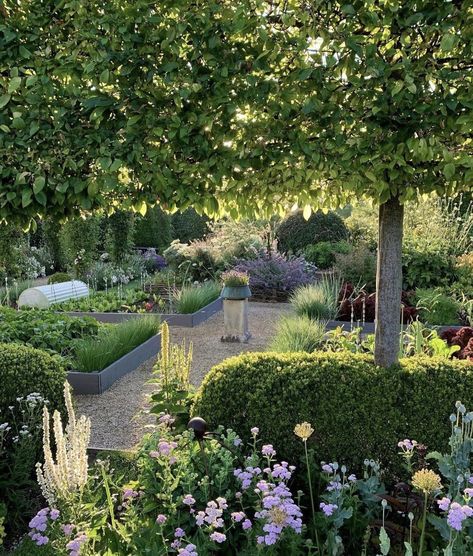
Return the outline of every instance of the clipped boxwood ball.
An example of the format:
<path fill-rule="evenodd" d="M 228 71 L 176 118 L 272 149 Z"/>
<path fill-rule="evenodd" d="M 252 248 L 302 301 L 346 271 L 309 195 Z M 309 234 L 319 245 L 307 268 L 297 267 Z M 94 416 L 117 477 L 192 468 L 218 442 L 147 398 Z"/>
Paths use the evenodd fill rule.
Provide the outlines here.
<path fill-rule="evenodd" d="M 308 220 L 304 218 L 302 210 L 288 216 L 282 221 L 277 230 L 276 234 L 278 242 L 278 249 L 282 252 L 295 254 L 301 252 L 308 246 L 324 241 L 334 242 L 347 239 L 348 235 L 348 230 L 343 221 L 336 213 L 332 212 L 324 213 L 320 211 L 311 214 Z"/>
<path fill-rule="evenodd" d="M 8 407 L 16 404 L 16 398 L 25 396 L 36 391 L 49 401 L 49 408 L 62 410 L 64 405 L 63 398 L 63 390 L 66 379 L 66 371 L 59 357 L 50 355 L 44 351 L 23 345 L 11 343 L 13 344 L 0 344 L 0 415 L 7 415 Z"/>
<path fill-rule="evenodd" d="M 314 448 L 317 460 L 334 461 L 347 464 L 351 470 L 359 470 L 365 458 L 379 460 L 388 472 L 402 472 L 397 443 L 404 438 L 414 439 L 426 445 L 429 450 L 447 450 L 451 430 L 449 420 L 457 399 L 461 400 L 469 410 L 473 410 L 473 367 L 471 363 L 440 358 L 414 357 L 403 360 L 399 365 L 387 369 L 375 366 L 371 356 L 347 353 L 326 353 L 316 352 L 312 354 L 294 353 L 283 354 L 269 353 L 253 353 L 231 358 L 214 367 L 205 378 L 196 399 L 192 414 L 205 418 L 211 431 L 219 425 L 232 428 L 245 439 L 249 441 L 251 427 L 259 427 L 262 442 L 274 444 L 279 458 L 297 464 L 303 449 L 302 443 L 293 433 L 295 424 L 305 421 L 311 423 L 315 432 L 309 443 Z"/>

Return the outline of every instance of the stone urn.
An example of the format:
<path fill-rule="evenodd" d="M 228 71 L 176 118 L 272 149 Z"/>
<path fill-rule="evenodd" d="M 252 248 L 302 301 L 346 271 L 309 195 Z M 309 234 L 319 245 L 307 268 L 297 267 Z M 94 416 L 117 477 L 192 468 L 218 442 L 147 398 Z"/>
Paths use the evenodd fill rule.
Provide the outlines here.
<path fill-rule="evenodd" d="M 241 300 L 248 299 L 252 294 L 249 286 L 247 285 L 233 286 L 224 286 L 221 293 L 221 297 L 224 299 L 233 300 Z"/>

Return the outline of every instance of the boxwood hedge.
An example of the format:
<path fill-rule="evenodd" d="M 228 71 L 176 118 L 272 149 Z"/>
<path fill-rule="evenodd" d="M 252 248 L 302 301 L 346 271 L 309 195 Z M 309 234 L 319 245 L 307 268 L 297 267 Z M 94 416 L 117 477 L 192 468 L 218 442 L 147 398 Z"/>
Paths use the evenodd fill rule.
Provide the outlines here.
<path fill-rule="evenodd" d="M 316 429 L 311 441 L 319 460 L 335 460 L 346 463 L 353 469 L 359 469 L 364 458 L 377 459 L 391 472 L 399 468 L 397 441 L 406 438 L 414 439 L 427 445 L 429 449 L 447 449 L 450 431 L 449 418 L 456 400 L 461 399 L 469 409 L 473 409 L 473 365 L 465 362 L 434 358 L 412 358 L 404 360 L 397 366 L 387 369 L 375 366 L 371 356 L 342 353 L 316 353 L 310 354 L 295 353 L 287 354 L 265 353 L 246 354 L 228 359 L 212 369 L 205 379 L 196 397 L 193 413 L 207 420 L 211 428 L 221 425 L 232 428 L 246 438 L 252 426 L 259 426 L 262 440 L 273 444 L 281 457 L 296 463 L 301 452 L 301 442 L 293 434 L 294 424 L 308 420 Z"/>
<path fill-rule="evenodd" d="M 8 407 L 16 404 L 16 399 L 34 392 L 40 393 L 44 397 L 49 400 L 49 407 L 53 410 L 63 408 L 63 386 L 66 379 L 66 372 L 59 356 L 52 356 L 41 350 L 26 346 L 12 343 L 8 344 L 0 343 L 0 417 L 8 415 Z"/>

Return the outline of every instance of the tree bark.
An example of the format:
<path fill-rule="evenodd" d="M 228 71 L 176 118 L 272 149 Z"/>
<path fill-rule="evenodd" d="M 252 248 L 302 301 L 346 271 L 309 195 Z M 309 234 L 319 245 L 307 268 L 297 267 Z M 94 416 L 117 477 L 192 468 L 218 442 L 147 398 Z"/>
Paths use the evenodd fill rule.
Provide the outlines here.
<path fill-rule="evenodd" d="M 399 202 L 399 198 L 395 197 L 379 206 L 379 231 L 376 284 L 376 315 L 375 338 L 375 363 L 386 368 L 398 362 L 401 328 L 402 260 L 401 262 L 402 250 L 403 226 L 404 207 Z"/>

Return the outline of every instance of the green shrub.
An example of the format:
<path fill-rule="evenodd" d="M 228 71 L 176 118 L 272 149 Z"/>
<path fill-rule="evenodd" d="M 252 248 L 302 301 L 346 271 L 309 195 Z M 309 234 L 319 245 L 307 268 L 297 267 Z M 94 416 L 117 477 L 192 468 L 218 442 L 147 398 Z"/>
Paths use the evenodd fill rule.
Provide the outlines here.
<path fill-rule="evenodd" d="M 314 264 L 321 269 L 327 269 L 332 267 L 335 262 L 337 253 L 342 253 L 346 254 L 351 251 L 351 247 L 349 243 L 345 241 L 335 242 L 326 241 L 307 246 L 304 251 L 304 256 L 307 261 Z"/>
<path fill-rule="evenodd" d="M 374 291 L 376 279 L 376 257 L 370 250 L 366 244 L 360 243 L 354 247 L 352 251 L 346 254 L 340 253 L 335 255 L 336 261 L 333 269 L 338 273 L 343 280 L 357 286 L 364 287 L 365 290 Z"/>
<path fill-rule="evenodd" d="M 325 327 L 323 323 L 314 320 L 305 316 L 290 316 L 281 318 L 277 325 L 274 338 L 269 348 L 271 351 L 283 353 L 296 352 L 306 352 L 311 353 L 320 347 L 323 341 L 325 333 Z"/>
<path fill-rule="evenodd" d="M 69 268 L 74 269 L 77 276 L 83 275 L 85 271 L 98 256 L 98 247 L 100 232 L 100 222 L 99 218 L 95 216 L 84 218 L 72 218 L 65 223 L 60 230 L 60 238 L 61 246 L 65 256 L 66 264 Z"/>
<path fill-rule="evenodd" d="M 468 407 L 473 406 L 473 365 L 460 361 L 450 361 L 443 358 L 414 357 L 400 361 L 400 365 L 388 369 L 375 366 L 371 356 L 348 353 L 316 353 L 310 354 L 253 353 L 231 358 L 213 368 L 205 378 L 196 398 L 193 413 L 207 420 L 212 431 L 218 425 L 232 428 L 246 439 L 250 436 L 249 429 L 254 426 L 260 427 L 262 441 L 273 443 L 280 458 L 295 462 L 301 451 L 301 443 L 293 433 L 295 424 L 306 420 L 315 427 L 314 446 L 318 459 L 342 462 L 359 469 L 364 458 L 377 459 L 391 471 L 400 469 L 397 442 L 401 439 L 410 438 L 426 444 L 430 450 L 446 450 L 450 432 L 448 420 L 456 401 L 460 399 Z"/>
<path fill-rule="evenodd" d="M 108 219 L 107 224 L 108 231 L 106 241 L 107 249 L 110 253 L 112 260 L 116 263 L 120 263 L 131 253 L 133 245 L 135 218 L 134 214 L 128 211 L 118 210 L 111 215 Z"/>
<path fill-rule="evenodd" d="M 57 273 L 51 275 L 48 279 L 48 284 L 55 284 L 70 281 L 72 280 L 72 278 L 69 274 L 61 272 L 57 272 Z"/>
<path fill-rule="evenodd" d="M 403 245 L 402 261 L 404 289 L 425 288 L 433 288 L 441 286 L 446 286 L 453 283 L 456 280 L 455 257 L 444 250 L 439 246 L 427 244 L 421 244 L 408 241 Z"/>
<path fill-rule="evenodd" d="M 5 422 L 9 406 L 16 405 L 16 399 L 34 392 L 38 393 L 48 400 L 50 409 L 63 409 L 63 388 L 66 377 L 64 366 L 59 357 L 50 355 L 41 350 L 13 343 L 0 343 L 0 391 L 0 421 Z"/>
<path fill-rule="evenodd" d="M 346 239 L 348 235 L 347 229 L 342 219 L 335 212 L 329 212 L 326 214 L 320 211 L 313 213 L 307 221 L 301 211 L 286 217 L 279 226 L 276 233 L 279 250 L 283 252 L 299 253 L 305 248 L 310 245 L 324 241 L 336 241 Z"/>
<path fill-rule="evenodd" d="M 98 338 L 86 338 L 78 341 L 75 346 L 75 356 L 76 370 L 82 372 L 92 372 L 102 370 L 143 343 L 154 335 L 158 333 L 160 325 L 160 319 L 154 316 L 145 316 L 147 317 L 134 318 L 116 325 L 111 326 L 104 330 Z"/>
<path fill-rule="evenodd" d="M 456 300 L 451 297 L 446 295 L 440 288 L 432 289 L 422 289 L 418 288 L 415 293 L 416 306 L 419 307 L 420 320 L 431 325 L 452 325 L 459 324 L 459 315 L 460 305 Z"/>
<path fill-rule="evenodd" d="M 173 233 L 173 239 L 177 239 L 182 243 L 187 243 L 196 240 L 203 239 L 209 231 L 208 222 L 209 221 L 207 217 L 199 215 L 192 207 L 182 212 L 177 212 L 173 214 L 171 218 Z"/>
<path fill-rule="evenodd" d="M 306 316 L 312 319 L 321 320 L 333 320 L 337 318 L 339 304 L 338 299 L 341 286 L 341 281 L 337 278 L 325 277 L 317 283 L 301 286 L 291 295 L 290 300 L 297 315 L 302 316 Z"/>
<path fill-rule="evenodd" d="M 52 261 L 53 270 L 60 271 L 66 267 L 66 258 L 60 237 L 59 231 L 63 225 L 56 221 L 50 219 L 46 219 L 42 222 L 43 236 L 45 247 L 50 254 Z"/>
<path fill-rule="evenodd" d="M 197 286 L 184 286 L 176 295 L 176 304 L 178 313 L 187 314 L 193 313 L 199 310 L 218 298 L 222 287 L 216 282 L 211 281 Z"/>
<path fill-rule="evenodd" d="M 171 217 L 158 206 L 149 209 L 144 217 L 140 216 L 136 217 L 134 236 L 134 242 L 137 247 L 146 247 L 155 248 L 160 254 L 169 247 L 172 240 L 172 230 Z"/>

